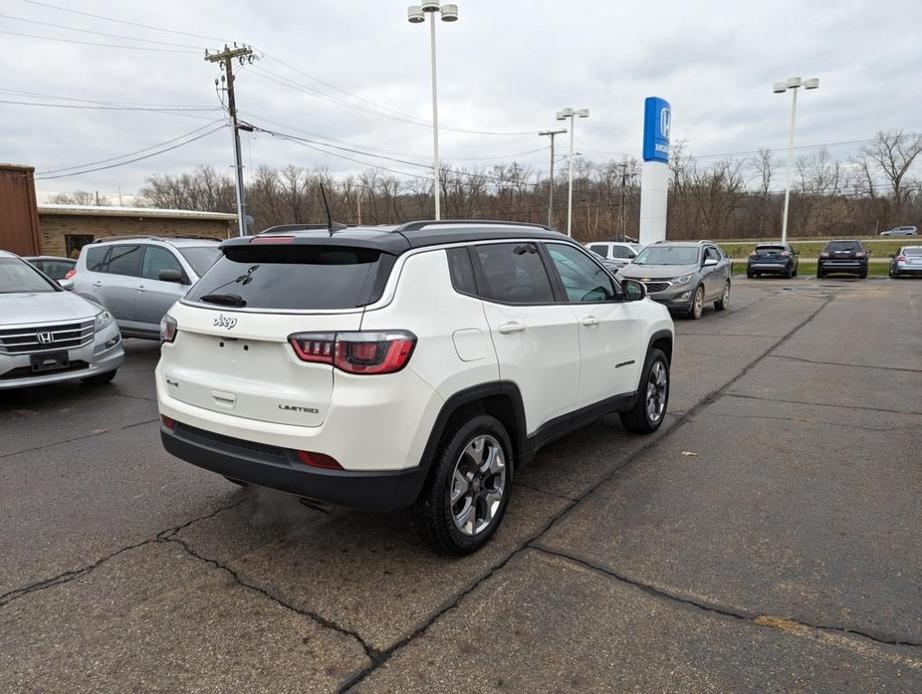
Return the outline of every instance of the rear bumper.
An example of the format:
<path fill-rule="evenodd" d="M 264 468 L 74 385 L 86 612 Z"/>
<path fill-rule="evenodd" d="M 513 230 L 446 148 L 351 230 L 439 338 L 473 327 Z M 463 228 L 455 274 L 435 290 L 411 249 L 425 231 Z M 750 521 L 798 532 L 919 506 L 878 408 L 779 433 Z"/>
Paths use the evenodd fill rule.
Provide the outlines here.
<path fill-rule="evenodd" d="M 424 483 L 427 470 L 420 466 L 406 470 L 388 471 L 353 471 L 312 468 L 300 462 L 293 450 L 241 440 L 209 432 L 176 422 L 176 426 L 171 429 L 161 425 L 161 437 L 164 448 L 174 456 L 200 467 L 236 480 L 293 494 L 298 496 L 365 511 L 392 511 L 407 507 L 417 499 Z"/>
<path fill-rule="evenodd" d="M 786 262 L 752 262 L 747 264 L 747 270 L 752 273 L 767 274 L 783 274 L 789 271 L 793 271 L 793 264 Z"/>
<path fill-rule="evenodd" d="M 868 268 L 868 263 L 867 259 L 841 260 L 827 260 L 819 259 L 817 265 L 817 270 L 829 273 L 857 273 L 866 272 Z"/>

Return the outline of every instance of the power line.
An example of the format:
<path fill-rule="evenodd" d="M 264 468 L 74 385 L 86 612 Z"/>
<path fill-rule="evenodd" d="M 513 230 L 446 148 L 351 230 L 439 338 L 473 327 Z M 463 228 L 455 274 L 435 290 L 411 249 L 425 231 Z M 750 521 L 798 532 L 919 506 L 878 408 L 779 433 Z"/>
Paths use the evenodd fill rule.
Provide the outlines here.
<path fill-rule="evenodd" d="M 0 14 L 0 18 L 49 27 L 113 38 L 149 43 L 168 46 L 202 50 L 203 47 L 187 44 L 174 43 L 123 35 L 80 28 L 59 24 L 8 15 L 4 14 Z"/>
<path fill-rule="evenodd" d="M 15 105 L 22 105 L 55 108 L 73 109 L 94 110 L 133 111 L 152 112 L 208 112 L 218 110 L 212 107 L 154 107 L 106 105 L 61 104 L 0 99 L 0 103 Z"/>
<path fill-rule="evenodd" d="M 0 93 L 10 94 L 35 98 L 44 98 L 53 99 L 59 101 L 70 101 L 83 103 L 113 106 L 129 106 L 160 107 L 172 109 L 184 109 L 213 110 L 213 107 L 199 107 L 183 104 L 173 104 L 140 102 L 120 101 L 115 102 L 107 100 L 81 98 L 47 93 L 4 88 L 0 88 Z"/>
<path fill-rule="evenodd" d="M 51 174 L 94 166 L 100 164 L 108 163 L 126 158 L 168 145 L 196 134 L 223 121 L 215 120 L 205 125 L 183 134 L 156 144 L 120 155 L 100 160 L 96 160 L 62 168 L 37 171 L 36 174 L 42 176 L 42 175 Z"/>
<path fill-rule="evenodd" d="M 141 46 L 133 46 L 83 41 L 78 40 L 24 33 L 4 30 L 0 30 L 0 33 L 13 36 L 60 42 L 97 47 L 114 48 L 154 52 L 177 53 L 197 53 L 200 51 L 181 49 L 161 48 Z"/>
<path fill-rule="evenodd" d="M 225 42 L 226 39 L 177 30 L 164 28 L 153 25 L 122 20 L 106 16 L 73 9 L 35 0 L 21 0 L 19 1 L 32 5 L 92 18 L 156 31 L 202 39 L 209 41 Z"/>
<path fill-rule="evenodd" d="M 154 157 L 179 148 L 201 139 L 216 132 L 223 129 L 226 125 L 222 125 L 218 127 L 200 134 L 184 141 L 148 154 L 112 164 L 90 168 L 78 171 L 47 176 L 36 176 L 36 180 L 47 180 L 81 175 L 118 167 L 126 165 Z"/>

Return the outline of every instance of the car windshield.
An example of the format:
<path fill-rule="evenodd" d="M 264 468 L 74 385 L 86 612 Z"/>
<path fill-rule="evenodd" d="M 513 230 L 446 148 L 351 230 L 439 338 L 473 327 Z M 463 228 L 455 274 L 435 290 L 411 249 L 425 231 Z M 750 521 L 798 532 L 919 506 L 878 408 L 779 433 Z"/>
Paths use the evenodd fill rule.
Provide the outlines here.
<path fill-rule="evenodd" d="M 649 246 L 639 253 L 633 262 L 639 265 L 692 265 L 698 262 L 699 248 L 691 246 L 673 246 L 660 245 L 656 246 Z"/>
<path fill-rule="evenodd" d="M 182 256 L 192 267 L 196 274 L 200 277 L 214 264 L 220 254 L 219 246 L 216 245 L 206 246 L 182 247 L 178 249 Z"/>
<path fill-rule="evenodd" d="M 861 250 L 862 247 L 860 242 L 856 241 L 830 241 L 824 250 L 831 251 L 844 251 Z"/>
<path fill-rule="evenodd" d="M 922 256 L 922 247 L 912 247 L 910 248 L 904 248 L 902 252 L 903 255 L 912 256 Z"/>
<path fill-rule="evenodd" d="M 48 293 L 56 291 L 54 286 L 29 264 L 16 258 L 0 258 L 0 294 L 21 293 Z"/>

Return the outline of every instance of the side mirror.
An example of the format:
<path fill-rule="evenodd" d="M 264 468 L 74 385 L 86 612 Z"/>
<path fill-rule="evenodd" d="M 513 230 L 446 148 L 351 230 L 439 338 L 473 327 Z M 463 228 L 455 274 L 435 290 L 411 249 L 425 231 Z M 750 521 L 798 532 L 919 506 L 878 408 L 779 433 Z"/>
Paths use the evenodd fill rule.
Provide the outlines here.
<path fill-rule="evenodd" d="M 158 277 L 160 281 L 177 283 L 182 284 L 184 283 L 184 277 L 181 271 L 173 269 L 162 269 L 159 273 Z"/>
<path fill-rule="evenodd" d="M 713 258 L 708 258 L 704 260 L 703 267 L 710 267 L 715 266 L 718 264 L 718 260 Z"/>
<path fill-rule="evenodd" d="M 622 282 L 622 288 L 624 295 L 625 301 L 638 301 L 643 299 L 646 295 L 645 285 L 638 281 L 630 279 L 624 279 Z"/>

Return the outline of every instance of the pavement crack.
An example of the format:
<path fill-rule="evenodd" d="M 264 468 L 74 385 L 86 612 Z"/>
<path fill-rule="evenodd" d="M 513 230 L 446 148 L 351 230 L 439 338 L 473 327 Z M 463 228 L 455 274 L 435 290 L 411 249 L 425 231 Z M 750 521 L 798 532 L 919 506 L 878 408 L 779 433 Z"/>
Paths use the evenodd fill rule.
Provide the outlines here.
<path fill-rule="evenodd" d="M 918 416 L 922 415 L 922 411 L 912 411 L 873 407 L 860 405 L 827 403 L 798 400 L 775 398 L 738 393 L 726 393 L 727 397 L 739 398 L 762 401 L 801 405 L 819 407 L 825 407 L 841 409 L 860 410 L 885 413 L 890 414 L 899 414 L 913 416 Z"/>
<path fill-rule="evenodd" d="M 574 497 L 556 492 L 545 490 L 538 487 L 515 480 L 514 479 L 513 484 L 520 487 L 545 495 L 554 497 L 568 501 L 575 501 Z"/>
<path fill-rule="evenodd" d="M 902 373 L 907 373 L 922 374 L 922 369 L 917 369 L 901 367 L 847 363 L 825 361 L 787 355 L 776 354 L 770 357 L 774 359 L 780 359 L 800 362 L 817 365 L 821 365 L 851 368 L 858 368 L 876 370 L 890 371 Z"/>
<path fill-rule="evenodd" d="M 902 427 L 875 427 L 852 424 L 846 424 L 824 420 L 817 420 L 804 418 L 761 415 L 750 415 L 730 413 L 715 413 L 711 412 L 706 416 L 710 418 L 717 417 L 723 417 L 760 420 L 783 421 L 804 424 L 815 424 L 874 432 L 888 432 L 899 431 L 911 428 L 910 426 Z"/>
<path fill-rule="evenodd" d="M 0 459 L 11 457 L 27 453 L 34 452 L 48 448 L 83 440 L 112 433 L 113 429 L 105 428 L 101 428 L 90 433 L 77 436 L 68 439 L 46 443 L 33 447 L 6 453 L 0 454 Z M 133 423 L 117 427 L 116 431 L 124 430 L 160 421 L 156 418 Z"/>
<path fill-rule="evenodd" d="M 125 552 L 139 548 L 159 541 L 170 536 L 174 533 L 193 524 L 210 518 L 222 512 L 233 508 L 243 503 L 246 499 L 241 499 L 231 504 L 226 505 L 178 526 L 160 532 L 154 537 L 130 544 L 113 551 L 82 567 L 65 571 L 49 578 L 39 580 L 22 587 L 0 594 L 0 608 L 15 600 L 36 592 L 68 583 L 91 573 L 110 560 Z"/>
<path fill-rule="evenodd" d="M 299 615 L 308 618 L 322 626 L 349 637 L 358 642 L 371 662 L 376 663 L 381 656 L 381 652 L 374 648 L 356 631 L 343 626 L 331 620 L 316 612 L 299 607 L 288 602 L 259 586 L 244 579 L 237 571 L 221 561 L 204 555 L 193 549 L 189 543 L 174 534 L 157 537 L 156 542 L 175 544 L 182 548 L 188 555 L 227 573 L 235 583 L 244 588 L 259 594 L 281 607 Z"/>
<path fill-rule="evenodd" d="M 653 596 L 696 608 L 700 610 L 743 621 L 762 627 L 768 627 L 783 631 L 791 631 L 799 629 L 807 629 L 862 637 L 882 645 L 922 648 L 922 643 L 909 640 L 889 637 L 860 629 L 822 624 L 814 624 L 788 617 L 771 616 L 760 612 L 694 599 L 674 593 L 640 580 L 623 574 L 580 557 L 535 542 L 530 545 L 532 549 L 564 559 L 637 588 Z"/>

